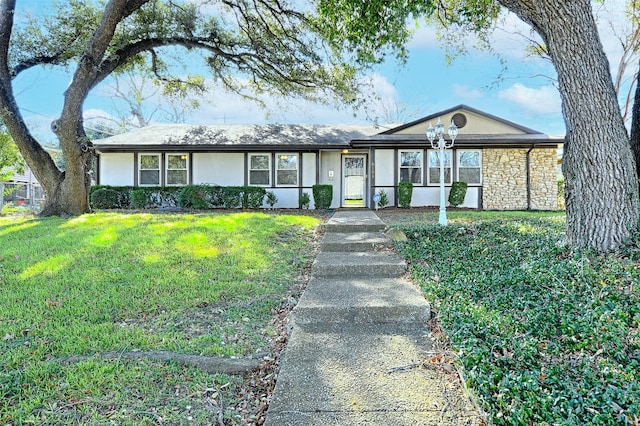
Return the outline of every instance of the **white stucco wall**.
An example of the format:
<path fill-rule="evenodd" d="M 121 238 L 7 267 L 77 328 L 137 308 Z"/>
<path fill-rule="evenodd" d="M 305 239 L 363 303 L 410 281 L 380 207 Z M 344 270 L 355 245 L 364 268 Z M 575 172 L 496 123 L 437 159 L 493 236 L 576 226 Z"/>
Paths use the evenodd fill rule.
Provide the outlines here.
<path fill-rule="evenodd" d="M 302 153 L 302 187 L 312 187 L 316 182 L 316 153 Z"/>
<path fill-rule="evenodd" d="M 396 172 L 394 165 L 394 150 L 384 150 L 380 149 L 375 151 L 375 181 L 374 185 L 379 186 L 393 186 Z"/>
<path fill-rule="evenodd" d="M 331 208 L 337 208 L 341 206 L 341 182 L 342 178 L 341 151 L 323 151 L 321 154 L 321 167 L 319 184 L 329 184 L 333 185 L 333 198 Z M 329 177 L 329 170 L 333 171 L 333 177 Z M 313 204 L 311 206 L 313 209 Z"/>
<path fill-rule="evenodd" d="M 240 185 L 244 184 L 244 153 L 193 153 L 193 184 L 207 184 L 225 186 Z"/>
<path fill-rule="evenodd" d="M 299 191 L 297 187 L 295 188 L 266 188 L 266 190 L 275 194 L 279 201 L 274 205 L 274 208 L 298 208 L 299 200 Z M 311 196 L 311 190 L 307 191 Z M 264 204 L 265 207 L 270 207 L 266 204 Z M 313 204 L 309 205 L 312 209 Z"/>
<path fill-rule="evenodd" d="M 124 186 L 130 186 L 134 185 L 134 153 L 101 153 L 99 159 L 100 163 L 99 172 L 99 182 L 101 185 Z"/>

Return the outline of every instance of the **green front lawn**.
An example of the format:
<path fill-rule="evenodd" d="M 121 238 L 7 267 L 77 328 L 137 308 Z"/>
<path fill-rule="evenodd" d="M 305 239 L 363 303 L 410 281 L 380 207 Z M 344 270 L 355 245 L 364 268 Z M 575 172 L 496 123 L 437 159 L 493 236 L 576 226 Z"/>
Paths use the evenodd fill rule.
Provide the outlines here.
<path fill-rule="evenodd" d="M 448 228 L 429 223 L 400 225 L 410 241 L 398 244 L 400 251 L 410 262 L 412 276 L 431 302 L 459 358 L 469 385 L 496 424 L 522 425 L 541 424 L 586 425 L 640 424 L 640 252 L 636 243 L 615 254 L 600 256 L 586 252 L 571 252 L 563 246 L 564 215 L 558 214 L 523 214 L 471 213 L 449 214 L 450 222 Z"/>
<path fill-rule="evenodd" d="M 99 354 L 154 350 L 211 356 L 242 357 L 270 351 L 274 334 L 273 310 L 289 297 L 298 274 L 311 258 L 310 242 L 319 220 L 312 217 L 255 213 L 184 215 L 99 213 L 68 219 L 0 218 L 0 425 L 11 424 L 154 424 L 209 424 L 221 405 L 228 422 L 234 422 L 235 412 L 226 409 L 241 380 L 236 377 L 210 374 L 172 362 L 105 360 Z M 86 356 L 77 362 L 63 362 L 68 356 Z"/>

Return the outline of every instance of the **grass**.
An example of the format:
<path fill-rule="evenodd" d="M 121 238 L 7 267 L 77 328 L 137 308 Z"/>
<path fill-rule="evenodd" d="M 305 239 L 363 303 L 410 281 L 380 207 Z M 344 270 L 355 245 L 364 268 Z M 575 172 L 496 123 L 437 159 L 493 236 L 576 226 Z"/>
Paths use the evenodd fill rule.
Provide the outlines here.
<path fill-rule="evenodd" d="M 174 363 L 99 358 L 100 353 L 156 350 L 213 356 L 242 357 L 270 350 L 274 333 L 273 310 L 290 295 L 297 276 L 310 258 L 309 243 L 319 219 L 306 216 L 270 215 L 259 213 L 183 215 L 98 213 L 69 219 L 54 218 L 40 219 L 0 217 L 0 414 L 0 424 L 158 424 L 209 424 L 221 407 L 230 425 L 237 421 L 234 412 L 220 403 L 235 397 L 241 378 L 210 374 Z M 64 357 L 83 355 L 87 358 L 75 363 L 60 362 Z"/>
<path fill-rule="evenodd" d="M 448 228 L 433 224 L 436 213 L 427 213 L 421 224 L 408 219 L 399 225 L 408 237 L 408 243 L 398 243 L 400 251 L 409 261 L 413 278 L 431 302 L 458 355 L 469 385 L 495 424 L 516 425 L 543 424 L 584 425 L 640 424 L 640 252 L 636 243 L 614 254 L 599 256 L 589 252 L 571 252 L 562 244 L 565 217 L 561 214 L 501 213 L 450 213 Z"/>

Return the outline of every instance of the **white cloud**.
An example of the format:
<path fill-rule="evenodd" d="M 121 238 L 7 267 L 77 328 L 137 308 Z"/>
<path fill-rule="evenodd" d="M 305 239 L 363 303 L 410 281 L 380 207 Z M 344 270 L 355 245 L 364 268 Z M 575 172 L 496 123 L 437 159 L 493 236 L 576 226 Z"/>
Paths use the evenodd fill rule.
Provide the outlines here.
<path fill-rule="evenodd" d="M 453 91 L 453 95 L 458 98 L 461 98 L 468 101 L 482 98 L 485 94 L 479 89 L 473 88 L 468 85 L 453 84 L 452 87 Z"/>
<path fill-rule="evenodd" d="M 407 45 L 408 50 L 421 49 L 441 48 L 441 43 L 437 35 L 437 31 L 434 26 L 430 25 L 429 27 L 426 23 L 421 23 L 420 27 L 417 28 L 413 27 L 409 28 L 413 31 L 413 34 Z"/>
<path fill-rule="evenodd" d="M 516 104 L 527 112 L 539 114 L 559 114 L 561 111 L 561 103 L 559 94 L 556 88 L 552 86 L 542 86 L 538 88 L 530 88 L 520 83 L 516 83 L 509 88 L 501 91 L 497 94 L 499 98 Z"/>
<path fill-rule="evenodd" d="M 371 75 L 364 78 L 368 79 L 373 89 L 374 93 L 378 96 L 382 98 L 396 98 L 398 94 L 396 87 L 385 77 L 378 73 L 374 73 Z"/>

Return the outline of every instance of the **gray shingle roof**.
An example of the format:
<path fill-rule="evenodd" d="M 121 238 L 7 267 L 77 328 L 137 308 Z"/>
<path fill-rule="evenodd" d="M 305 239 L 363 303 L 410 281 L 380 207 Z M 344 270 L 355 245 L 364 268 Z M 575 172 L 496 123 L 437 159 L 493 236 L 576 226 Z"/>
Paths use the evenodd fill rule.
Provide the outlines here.
<path fill-rule="evenodd" d="M 165 124 L 150 126 L 134 131 L 94 141 L 97 149 L 145 147 L 199 147 L 210 146 L 234 148 L 255 147 L 299 147 L 303 146 L 314 147 L 339 147 L 348 146 L 350 141 L 372 135 L 381 131 L 372 126 L 336 125 L 271 124 L 263 125 L 200 125 Z"/>

